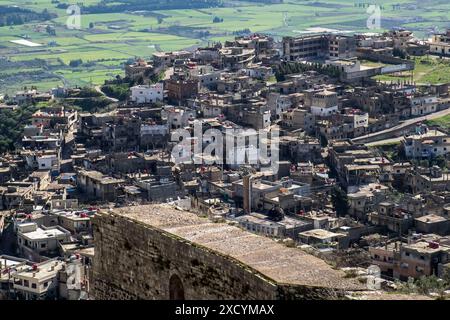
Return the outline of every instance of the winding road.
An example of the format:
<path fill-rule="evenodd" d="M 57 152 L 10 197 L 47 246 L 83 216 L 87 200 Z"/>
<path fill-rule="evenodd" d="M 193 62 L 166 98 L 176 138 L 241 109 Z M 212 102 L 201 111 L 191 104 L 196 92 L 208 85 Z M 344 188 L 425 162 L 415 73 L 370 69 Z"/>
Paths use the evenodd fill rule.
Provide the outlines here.
<path fill-rule="evenodd" d="M 100 86 L 96 86 L 94 87 L 96 91 L 100 93 L 104 96 L 109 100 L 112 102 L 119 102 L 119 100 L 115 98 L 111 97 L 107 95 L 102 91 Z"/>
<path fill-rule="evenodd" d="M 378 138 L 382 136 L 384 141 L 395 137 L 395 135 L 399 130 L 406 129 L 411 126 L 417 123 L 423 122 L 427 120 L 431 120 L 445 116 L 450 114 L 450 108 L 446 108 L 448 109 L 443 110 L 423 116 L 406 120 L 400 124 L 391 128 L 380 131 L 363 136 L 352 139 L 352 141 L 357 143 L 360 142 L 373 142 L 378 140 Z"/>

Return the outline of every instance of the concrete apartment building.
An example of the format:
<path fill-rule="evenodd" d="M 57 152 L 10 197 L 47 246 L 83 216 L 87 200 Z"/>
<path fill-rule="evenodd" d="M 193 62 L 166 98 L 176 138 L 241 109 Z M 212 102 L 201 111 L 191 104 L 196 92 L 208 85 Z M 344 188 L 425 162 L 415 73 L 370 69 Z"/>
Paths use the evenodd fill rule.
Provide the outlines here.
<path fill-rule="evenodd" d="M 193 53 L 186 51 L 175 51 L 171 52 L 157 52 L 153 54 L 153 62 L 156 68 L 157 67 L 169 67 L 173 66 L 176 60 L 182 60 L 189 59 L 193 57 Z"/>
<path fill-rule="evenodd" d="M 131 92 L 130 101 L 137 104 L 151 103 L 155 103 L 159 101 L 163 101 L 164 97 L 164 88 L 163 83 L 156 83 L 158 84 L 146 85 L 142 85 L 134 86 L 130 88 Z"/>
<path fill-rule="evenodd" d="M 138 58 L 134 63 L 130 64 L 125 64 L 125 76 L 131 79 L 132 80 L 136 80 L 142 77 L 143 79 L 147 78 L 153 73 L 154 69 L 153 65 L 150 63 L 141 58 Z"/>
<path fill-rule="evenodd" d="M 327 36 L 323 35 L 310 35 L 312 36 L 289 37 L 284 37 L 282 41 L 283 43 L 283 56 L 285 60 L 290 61 L 303 60 L 307 59 L 328 58 L 328 40 Z"/>
<path fill-rule="evenodd" d="M 40 260 L 42 256 L 53 256 L 59 252 L 59 242 L 66 242 L 70 241 L 70 232 L 59 226 L 50 227 L 40 226 L 33 222 L 29 223 L 18 224 L 17 241 L 20 252 L 31 260 Z"/>
<path fill-rule="evenodd" d="M 180 73 L 171 76 L 171 78 L 165 81 L 165 87 L 167 91 L 167 95 L 169 103 L 173 103 L 178 105 L 184 103 L 188 99 L 195 97 L 198 93 L 199 89 L 199 84 L 198 79 L 194 79 L 190 77 Z"/>
<path fill-rule="evenodd" d="M 13 274 L 13 288 L 16 294 L 21 298 L 29 300 L 41 300 L 54 299 L 58 297 L 58 282 L 57 280 L 58 272 L 62 270 L 66 265 L 64 261 L 53 260 L 49 260 L 38 264 L 34 264 L 19 272 Z"/>
<path fill-rule="evenodd" d="M 415 279 L 425 276 L 440 275 L 440 267 L 448 262 L 450 249 L 445 238 L 441 239 L 437 236 L 431 234 L 427 236 L 417 235 L 415 240 L 411 239 L 410 243 L 404 243 L 397 241 L 382 246 L 370 247 L 369 250 L 373 264 L 378 265 L 383 273 L 389 277 L 406 281 L 411 277 Z M 438 241 L 445 242 L 445 244 L 439 244 Z"/>
<path fill-rule="evenodd" d="M 114 201 L 119 193 L 117 188 L 126 181 L 122 179 L 117 179 L 110 176 L 105 175 L 100 172 L 93 170 L 86 170 L 82 169 L 77 172 L 77 185 L 80 190 L 85 193 L 88 198 L 97 199 L 103 201 Z"/>
<path fill-rule="evenodd" d="M 411 110 L 411 116 L 421 116 L 432 113 L 438 111 L 438 105 L 439 101 L 437 96 L 420 96 L 418 97 L 412 97 L 410 98 Z"/>
<path fill-rule="evenodd" d="M 298 233 L 311 229 L 312 229 L 312 224 L 298 219 L 294 219 L 290 217 L 285 217 L 278 221 L 270 220 L 268 216 L 253 212 L 249 214 L 240 216 L 235 218 L 239 225 L 250 232 L 263 235 L 282 239 L 288 237 L 294 240 L 298 240 Z"/>
<path fill-rule="evenodd" d="M 320 34 L 318 35 L 308 35 L 296 37 L 283 37 L 282 43 L 283 45 L 283 56 L 285 60 L 290 61 L 318 59 L 347 59 L 355 56 L 356 52 L 356 38 L 349 36 L 326 34 Z"/>
<path fill-rule="evenodd" d="M 406 137 L 404 142 L 402 144 L 405 151 L 406 157 L 415 159 L 419 159 L 432 157 L 443 156 L 450 152 L 450 135 L 442 131 L 435 129 L 431 129 L 423 132 Z"/>
<path fill-rule="evenodd" d="M 332 115 L 338 113 L 338 96 L 336 92 L 324 90 L 325 91 L 315 93 L 313 94 L 311 104 L 311 113 L 315 116 L 327 117 Z"/>
<path fill-rule="evenodd" d="M 429 42 L 430 48 L 430 53 L 433 54 L 445 56 L 449 56 L 450 54 L 450 29 L 445 32 L 446 33 L 434 34 L 432 37 L 431 41 Z"/>

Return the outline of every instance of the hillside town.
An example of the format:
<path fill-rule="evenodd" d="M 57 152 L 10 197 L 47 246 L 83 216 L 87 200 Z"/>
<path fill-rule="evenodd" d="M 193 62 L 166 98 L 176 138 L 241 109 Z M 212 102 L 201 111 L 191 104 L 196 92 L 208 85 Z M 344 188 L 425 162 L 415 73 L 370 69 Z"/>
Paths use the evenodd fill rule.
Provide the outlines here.
<path fill-rule="evenodd" d="M 417 84 L 409 75 L 415 68 L 415 56 L 450 57 L 450 30 L 423 42 L 408 30 L 396 29 L 382 34 L 360 34 L 318 33 L 278 39 L 262 34 L 239 36 L 232 40 L 175 52 L 157 52 L 151 57 L 139 57 L 125 65 L 113 84 L 130 83 L 125 99 L 117 99 L 101 88 L 74 88 L 58 87 L 46 93 L 30 87 L 0 101 L 0 113 L 25 108 L 32 111 L 28 121 L 20 128 L 20 139 L 0 156 L 0 299 L 44 300 L 49 299 L 82 300 L 125 297 L 160 298 L 159 293 L 149 296 L 151 289 L 133 287 L 124 274 L 139 274 L 142 263 L 172 264 L 171 269 L 183 270 L 178 264 L 164 259 L 146 260 L 139 255 L 126 256 L 125 252 L 148 242 L 134 243 L 134 226 L 144 221 L 154 228 L 230 256 L 279 283 L 308 284 L 309 279 L 302 278 L 315 263 L 331 278 L 343 275 L 336 285 L 348 299 L 370 299 L 375 295 L 420 295 L 424 298 L 450 297 L 450 131 L 435 121 L 450 114 L 449 84 Z M 131 234 L 123 244 L 115 246 L 114 242 L 125 235 L 113 232 L 115 217 L 133 215 L 141 222 L 124 222 Z M 88 93 L 108 102 L 106 109 L 78 107 Z M 176 283 L 189 281 L 180 275 L 181 280 L 170 281 L 170 298 L 183 298 L 191 292 Z M 211 239 L 204 243 L 214 224 L 231 232 L 219 232 L 224 249 Z M 129 263 L 121 276 L 111 264 L 123 264 L 122 260 L 105 256 L 112 250 Z M 288 267 L 272 274 L 261 266 L 289 260 Z M 209 292 L 210 285 L 200 282 L 195 292 Z M 241 239 L 241 247 L 232 240 L 234 233 Z M 210 297 L 234 298 L 232 294 L 221 296 L 210 293 Z M 398 77 L 396 81 L 382 80 L 383 76 Z M 121 294 L 115 294 L 112 288 L 122 288 Z M 276 297 L 292 297 L 287 292 Z M 272 260 L 263 256 L 266 249 Z M 331 280 L 323 286 L 335 286 Z"/>

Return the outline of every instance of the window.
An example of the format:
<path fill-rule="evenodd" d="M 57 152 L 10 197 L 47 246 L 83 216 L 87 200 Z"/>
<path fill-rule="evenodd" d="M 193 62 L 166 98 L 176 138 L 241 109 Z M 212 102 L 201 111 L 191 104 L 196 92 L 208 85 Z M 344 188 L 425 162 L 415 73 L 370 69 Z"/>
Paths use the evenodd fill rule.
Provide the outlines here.
<path fill-rule="evenodd" d="M 41 243 L 41 248 L 45 248 L 46 247 L 46 243 Z"/>
<path fill-rule="evenodd" d="M 29 287 L 29 281 L 27 280 L 23 280 L 23 286 L 28 287 Z"/>
<path fill-rule="evenodd" d="M 32 283 L 31 286 L 31 288 L 36 289 L 37 288 L 36 283 Z"/>

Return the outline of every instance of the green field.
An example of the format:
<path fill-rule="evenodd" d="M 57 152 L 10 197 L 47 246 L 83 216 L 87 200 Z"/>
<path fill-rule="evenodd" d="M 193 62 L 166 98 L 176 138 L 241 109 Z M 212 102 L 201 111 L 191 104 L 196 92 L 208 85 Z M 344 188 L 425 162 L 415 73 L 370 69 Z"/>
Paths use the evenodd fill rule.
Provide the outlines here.
<path fill-rule="evenodd" d="M 450 60 L 446 59 L 441 59 L 437 57 L 429 56 L 424 57 L 415 57 L 415 68 L 413 72 L 404 72 L 400 74 L 392 75 L 385 75 L 376 77 L 377 80 L 388 82 L 397 82 L 410 81 L 412 76 L 414 82 L 418 84 L 431 84 L 450 83 Z"/>
<path fill-rule="evenodd" d="M 432 120 L 430 120 L 426 121 L 428 125 L 437 126 L 438 126 L 446 130 L 450 130 L 450 115 L 448 115 Z"/>
<path fill-rule="evenodd" d="M 287 35 L 298 35 L 313 27 L 320 27 L 352 32 L 374 32 L 382 30 L 370 30 L 365 26 L 369 15 L 361 4 L 372 1 L 344 0 L 286 0 L 280 4 L 263 5 L 258 3 L 233 0 L 223 0 L 227 7 L 210 9 L 170 10 L 153 11 L 151 16 L 127 13 L 81 14 L 81 30 L 68 29 L 66 23 L 68 16 L 65 9 L 57 9 L 51 0 L 0 0 L 0 5 L 15 5 L 41 12 L 45 9 L 58 15 L 54 20 L 43 23 L 31 23 L 10 27 L 0 27 L 0 57 L 5 57 L 10 60 L 9 67 L 0 67 L 0 91 L 10 93 L 25 84 L 35 84 L 42 89 L 63 83 L 70 86 L 91 84 L 96 85 L 112 77 L 115 73 L 122 74 L 121 67 L 125 61 L 138 57 L 149 58 L 156 51 L 172 51 L 233 38 L 236 32 L 244 30 L 266 33 L 276 37 Z M 432 27 L 445 28 L 450 18 L 450 3 L 446 0 L 377 0 L 377 4 L 382 6 L 381 26 L 383 30 L 403 26 L 411 29 L 419 36 L 428 36 Z M 427 82 L 444 82 L 448 77 L 450 67 L 440 65 L 433 67 L 418 65 L 415 75 L 418 81 Z M 27 78 L 27 70 L 36 71 L 36 67 L 26 65 L 40 59 L 47 64 L 40 67 L 46 76 L 39 79 L 35 72 Z M 43 45 L 39 47 L 28 47 L 8 41 L 22 38 Z M 89 62 L 89 66 L 73 70 L 68 66 L 70 60 L 81 59 L 84 63 Z M 47 34 L 44 25 L 48 23 L 55 28 L 56 35 Z M 99 0 L 77 1 L 86 5 L 99 3 Z M 7 74 L 19 70 L 19 75 L 15 80 Z M 224 20 L 219 23 L 212 23 L 215 16 Z M 401 6 L 394 9 L 393 4 Z"/>

